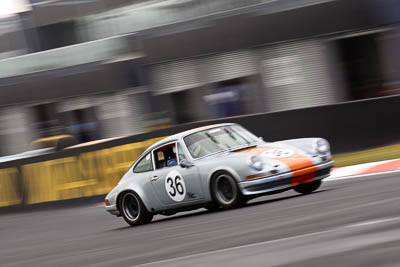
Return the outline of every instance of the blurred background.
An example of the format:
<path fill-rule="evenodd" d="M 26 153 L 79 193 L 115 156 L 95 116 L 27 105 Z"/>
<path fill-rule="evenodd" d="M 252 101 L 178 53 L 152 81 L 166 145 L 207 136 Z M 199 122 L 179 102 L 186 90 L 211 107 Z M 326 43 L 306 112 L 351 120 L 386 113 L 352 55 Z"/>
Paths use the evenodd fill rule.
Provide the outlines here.
<path fill-rule="evenodd" d="M 400 105 L 400 0 L 0 0 L 0 238 L 0 263 L 1 267 L 22 266 L 131 266 L 141 264 L 156 266 L 267 266 L 399 266 L 400 230 L 399 178 L 400 162 L 400 126 L 397 122 Z M 144 228 L 128 229 L 120 219 L 105 214 L 102 201 L 147 147 L 166 136 L 192 128 L 218 122 L 237 122 L 268 141 L 307 137 L 323 137 L 330 141 L 336 169 L 330 179 L 318 193 L 302 197 L 291 191 L 249 203 L 248 208 L 218 213 L 201 210 L 168 218 L 157 215 L 153 223 Z"/>
<path fill-rule="evenodd" d="M 4 156 L 34 149 L 40 139 L 63 135 L 72 135 L 79 142 L 88 142 L 100 139 L 132 135 L 188 122 L 248 114 L 279 111 L 399 94 L 400 88 L 400 1 L 394 0 L 213 0 L 0 0 L 0 155 Z"/>

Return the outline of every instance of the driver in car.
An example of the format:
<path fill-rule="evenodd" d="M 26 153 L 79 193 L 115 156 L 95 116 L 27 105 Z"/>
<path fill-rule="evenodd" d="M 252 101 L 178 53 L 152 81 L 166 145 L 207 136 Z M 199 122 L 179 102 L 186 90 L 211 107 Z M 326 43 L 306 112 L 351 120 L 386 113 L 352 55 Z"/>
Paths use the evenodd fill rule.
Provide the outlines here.
<path fill-rule="evenodd" d="M 167 167 L 177 166 L 175 165 L 179 164 L 177 162 L 176 147 L 174 146 L 173 145 L 172 150 L 170 154 L 167 158 Z"/>

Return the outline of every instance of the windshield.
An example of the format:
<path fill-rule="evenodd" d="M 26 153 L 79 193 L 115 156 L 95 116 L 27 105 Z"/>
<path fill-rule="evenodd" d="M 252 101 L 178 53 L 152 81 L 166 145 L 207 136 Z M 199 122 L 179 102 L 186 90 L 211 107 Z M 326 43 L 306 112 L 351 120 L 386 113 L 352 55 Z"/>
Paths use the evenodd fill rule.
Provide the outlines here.
<path fill-rule="evenodd" d="M 244 146 L 253 144 L 260 141 L 259 139 L 251 133 L 242 127 L 237 125 L 230 126 L 225 126 L 211 129 L 194 133 L 185 137 L 184 141 L 190 153 L 193 158 L 198 158 L 206 156 L 211 154 Z"/>

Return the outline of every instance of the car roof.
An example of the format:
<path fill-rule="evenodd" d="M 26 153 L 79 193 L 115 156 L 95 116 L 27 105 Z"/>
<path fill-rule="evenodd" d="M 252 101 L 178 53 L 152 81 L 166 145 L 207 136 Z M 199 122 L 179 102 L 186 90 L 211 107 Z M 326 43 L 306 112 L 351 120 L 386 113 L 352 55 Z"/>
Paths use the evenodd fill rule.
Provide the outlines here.
<path fill-rule="evenodd" d="M 143 154 L 144 154 L 160 145 L 164 144 L 169 142 L 176 141 L 188 135 L 201 131 L 214 128 L 225 126 L 234 125 L 238 125 L 234 123 L 222 123 L 220 124 L 216 124 L 204 126 L 196 128 L 181 132 L 165 138 L 155 143 L 148 148 L 146 150 Z"/>

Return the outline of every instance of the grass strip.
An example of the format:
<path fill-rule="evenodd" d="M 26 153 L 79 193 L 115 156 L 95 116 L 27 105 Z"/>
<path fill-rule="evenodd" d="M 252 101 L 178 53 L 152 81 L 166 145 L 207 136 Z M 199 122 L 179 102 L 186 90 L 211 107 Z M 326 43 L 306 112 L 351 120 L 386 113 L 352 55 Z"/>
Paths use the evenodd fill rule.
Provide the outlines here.
<path fill-rule="evenodd" d="M 391 145 L 362 151 L 343 154 L 338 154 L 333 156 L 335 163 L 335 167 L 342 167 L 346 166 L 359 164 L 380 161 L 387 160 L 396 159 L 400 158 L 400 144 L 394 144 L 396 145 Z"/>

